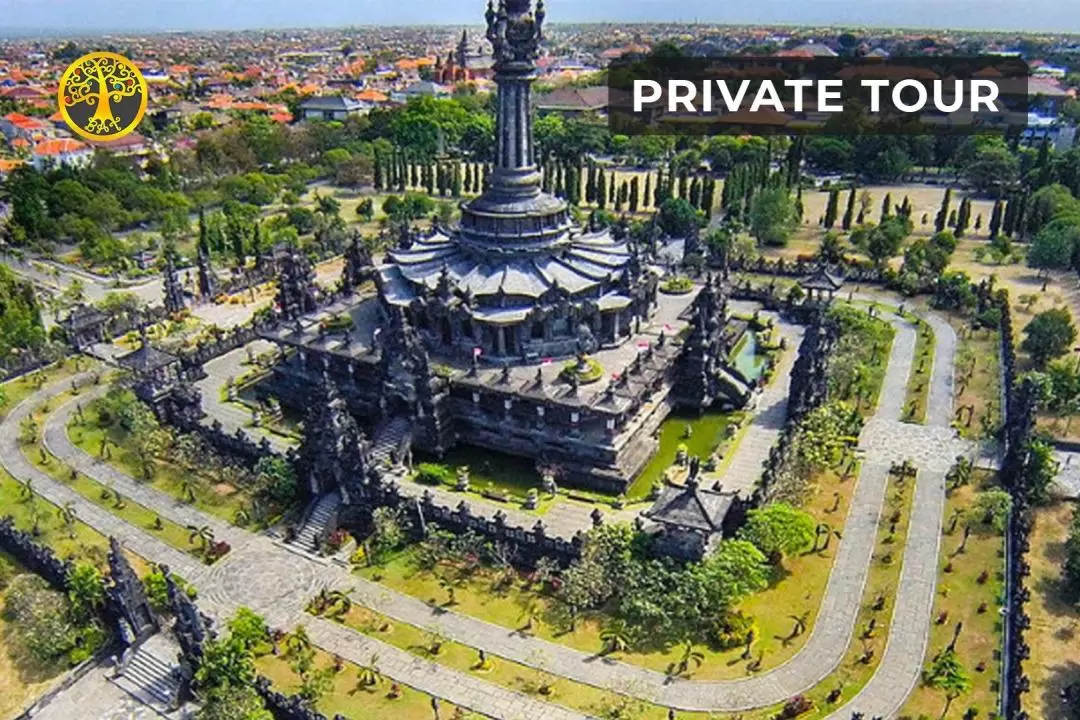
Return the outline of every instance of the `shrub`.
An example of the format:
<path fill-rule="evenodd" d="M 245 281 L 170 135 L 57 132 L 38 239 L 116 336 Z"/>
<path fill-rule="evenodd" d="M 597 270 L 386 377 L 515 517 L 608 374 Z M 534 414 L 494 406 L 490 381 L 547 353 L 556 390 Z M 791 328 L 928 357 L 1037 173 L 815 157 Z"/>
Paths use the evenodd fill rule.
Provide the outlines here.
<path fill-rule="evenodd" d="M 726 613 L 714 621 L 710 630 L 711 639 L 718 649 L 725 650 L 741 647 L 745 645 L 751 633 L 756 633 L 753 617 L 745 614 L 740 610 Z"/>
<path fill-rule="evenodd" d="M 455 481 L 455 475 L 450 469 L 443 465 L 435 463 L 420 463 L 417 468 L 416 480 L 421 483 L 434 486 L 442 484 L 453 484 Z"/>
<path fill-rule="evenodd" d="M 664 280 L 660 287 L 661 291 L 668 294 L 685 294 L 691 291 L 694 286 L 693 282 L 690 278 L 683 276 L 673 276 Z"/>
<path fill-rule="evenodd" d="M 781 718 L 795 718 L 814 709 L 813 701 L 802 695 L 797 695 L 786 702 L 779 716 Z"/>
<path fill-rule="evenodd" d="M 600 379 L 604 373 L 603 368 L 599 362 L 593 358 L 585 357 L 584 364 L 578 359 L 569 360 L 564 365 L 561 371 L 560 375 L 563 379 L 568 380 L 576 374 L 578 382 L 582 384 L 594 382 Z"/>

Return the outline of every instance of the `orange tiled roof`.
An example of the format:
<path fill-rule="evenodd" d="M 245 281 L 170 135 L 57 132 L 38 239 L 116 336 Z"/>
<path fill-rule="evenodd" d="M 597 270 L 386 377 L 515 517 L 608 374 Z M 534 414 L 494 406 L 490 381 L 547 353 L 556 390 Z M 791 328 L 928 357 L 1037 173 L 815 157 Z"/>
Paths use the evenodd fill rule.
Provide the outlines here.
<path fill-rule="evenodd" d="M 30 146 L 30 142 L 24 138 L 20 137 L 16 137 L 15 139 L 11 141 L 11 146 L 16 149 L 24 149 Z"/>
<path fill-rule="evenodd" d="M 25 160 L 0 158 L 0 173 L 7 173 L 25 164 Z"/>
<path fill-rule="evenodd" d="M 269 118 L 273 121 L 281 123 L 288 123 L 292 121 L 292 117 L 291 113 L 285 112 L 270 114 Z"/>
<path fill-rule="evenodd" d="M 33 154 L 40 156 L 50 156 L 73 153 L 89 149 L 85 143 L 69 138 L 61 138 L 41 142 L 34 147 Z"/>
<path fill-rule="evenodd" d="M 373 102 L 384 102 L 388 100 L 388 95 L 373 89 L 367 89 L 356 94 L 355 97 L 357 100 Z"/>

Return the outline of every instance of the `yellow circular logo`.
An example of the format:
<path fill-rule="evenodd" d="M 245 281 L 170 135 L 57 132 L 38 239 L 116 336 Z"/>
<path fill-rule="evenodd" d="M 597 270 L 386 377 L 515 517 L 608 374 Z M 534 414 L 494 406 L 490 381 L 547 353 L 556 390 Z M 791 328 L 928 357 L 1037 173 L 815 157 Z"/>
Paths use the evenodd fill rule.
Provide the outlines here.
<path fill-rule="evenodd" d="M 107 141 L 122 138 L 137 129 L 146 111 L 148 96 L 147 83 L 139 69 L 128 59 L 118 54 L 109 52 L 92 52 L 73 62 L 61 76 L 58 93 L 58 103 L 63 119 L 74 132 L 88 140 Z"/>

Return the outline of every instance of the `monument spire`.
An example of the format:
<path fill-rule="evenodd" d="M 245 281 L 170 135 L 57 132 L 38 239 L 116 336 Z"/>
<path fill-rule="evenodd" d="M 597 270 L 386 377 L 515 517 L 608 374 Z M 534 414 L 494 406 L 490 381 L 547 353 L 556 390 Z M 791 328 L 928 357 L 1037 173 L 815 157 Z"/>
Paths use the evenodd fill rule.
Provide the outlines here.
<path fill-rule="evenodd" d="M 536 63 L 542 38 L 543 4 L 539 2 L 535 14 L 530 9 L 530 0 L 500 0 L 497 10 L 490 4 L 486 15 L 487 25 L 486 37 L 493 45 L 495 79 L 497 89 L 496 142 L 496 160 L 491 182 L 494 191 L 520 197 L 532 197 L 540 194 L 540 174 L 536 166 L 533 141 L 531 103 L 531 86 L 536 77 Z"/>

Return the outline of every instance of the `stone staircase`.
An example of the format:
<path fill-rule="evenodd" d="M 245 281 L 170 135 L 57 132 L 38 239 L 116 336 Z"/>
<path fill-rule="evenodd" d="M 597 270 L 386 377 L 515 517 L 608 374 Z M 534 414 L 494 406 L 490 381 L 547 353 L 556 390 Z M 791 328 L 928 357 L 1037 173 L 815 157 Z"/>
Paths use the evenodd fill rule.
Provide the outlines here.
<path fill-rule="evenodd" d="M 319 498 L 312 509 L 303 526 L 299 529 L 295 538 L 291 543 L 308 552 L 315 553 L 317 540 L 321 541 L 324 536 L 327 525 L 341 503 L 340 493 L 334 491 Z"/>
<path fill-rule="evenodd" d="M 371 450 L 371 459 L 378 468 L 391 463 L 391 456 L 396 452 L 397 462 L 401 462 L 401 454 L 410 441 L 411 425 L 407 418 L 400 417 L 393 417 L 379 425 L 374 434 Z"/>
<path fill-rule="evenodd" d="M 168 714 L 179 690 L 179 680 L 174 676 L 175 660 L 180 648 L 166 635 L 160 633 L 151 637 L 141 644 L 123 664 L 118 675 L 110 678 L 113 683 L 141 702 L 148 705 L 162 714 Z"/>

